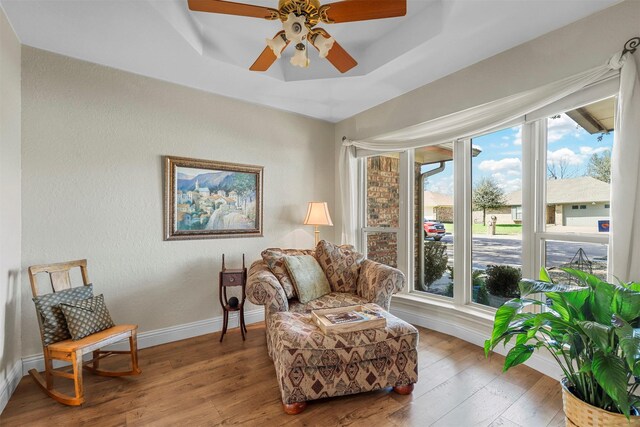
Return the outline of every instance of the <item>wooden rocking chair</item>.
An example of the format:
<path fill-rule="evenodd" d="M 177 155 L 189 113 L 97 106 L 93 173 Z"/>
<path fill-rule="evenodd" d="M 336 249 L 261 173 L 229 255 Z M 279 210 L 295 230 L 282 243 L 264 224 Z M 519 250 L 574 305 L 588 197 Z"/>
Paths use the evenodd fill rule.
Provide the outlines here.
<path fill-rule="evenodd" d="M 82 367 L 97 375 L 115 377 L 141 374 L 137 359 L 137 325 L 126 324 L 114 326 L 76 341 L 70 339 L 46 345 L 44 343 L 42 319 L 38 314 L 39 323 L 43 342 L 43 352 L 45 364 L 45 378 L 35 369 L 31 369 L 29 373 L 46 394 L 62 404 L 77 406 L 84 402 Z M 35 297 L 49 292 L 39 293 L 38 289 L 37 274 L 42 273 L 48 273 L 53 292 L 58 292 L 72 287 L 69 272 L 72 268 L 79 267 L 84 285 L 90 285 L 85 260 L 43 265 L 31 266 L 28 270 L 33 296 Z M 107 371 L 99 369 L 99 360 L 114 354 L 131 354 L 131 371 Z M 68 395 L 55 390 L 53 386 L 55 376 L 72 379 L 75 387 L 75 396 Z M 100 348 L 128 338 L 130 347 L 130 351 L 102 351 Z M 72 372 L 65 371 L 68 367 L 53 369 L 53 360 L 59 360 L 71 363 Z M 92 352 L 93 358 L 87 362 L 83 362 L 83 355 Z"/>

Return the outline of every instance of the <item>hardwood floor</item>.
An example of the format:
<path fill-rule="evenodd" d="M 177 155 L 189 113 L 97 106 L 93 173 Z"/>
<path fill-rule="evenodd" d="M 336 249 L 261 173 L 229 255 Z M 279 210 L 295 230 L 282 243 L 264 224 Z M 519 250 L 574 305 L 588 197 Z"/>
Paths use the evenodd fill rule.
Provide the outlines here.
<path fill-rule="evenodd" d="M 402 396 L 387 390 L 310 402 L 303 414 L 294 416 L 284 415 L 273 365 L 267 354 L 263 325 L 251 325 L 244 343 L 237 328 L 228 332 L 223 343 L 218 343 L 219 333 L 140 350 L 139 355 L 142 373 L 139 377 L 107 378 L 85 374 L 86 403 L 81 407 L 66 407 L 45 396 L 28 376 L 23 378 L 0 418 L 1 426 L 74 425 L 112 426 L 208 426 L 229 425 L 292 426 L 465 426 L 564 426 L 560 386 L 558 382 L 522 365 L 502 375 L 503 357 L 495 355 L 489 360 L 485 359 L 481 348 L 444 334 L 420 328 L 419 363 L 419 381 L 411 395 Z M 124 359 L 114 361 L 113 368 L 123 365 Z"/>

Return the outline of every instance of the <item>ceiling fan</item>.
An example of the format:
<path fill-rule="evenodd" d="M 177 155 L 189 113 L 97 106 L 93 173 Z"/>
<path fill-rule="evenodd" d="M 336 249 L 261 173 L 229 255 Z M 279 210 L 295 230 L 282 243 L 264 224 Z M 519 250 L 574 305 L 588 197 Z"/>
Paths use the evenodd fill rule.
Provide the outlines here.
<path fill-rule="evenodd" d="M 223 0 L 188 0 L 189 9 L 193 11 L 235 15 L 282 21 L 282 29 L 271 39 L 266 39 L 267 46 L 249 69 L 253 71 L 267 71 L 289 44 L 294 44 L 296 51 L 290 62 L 296 66 L 305 67 L 309 65 L 306 42 L 318 49 L 320 58 L 326 58 L 343 74 L 357 65 L 356 60 L 340 46 L 326 30 L 315 26 L 320 22 L 329 24 L 397 17 L 406 15 L 406 0 L 347 0 L 321 5 L 319 0 L 279 0 L 278 9 Z"/>

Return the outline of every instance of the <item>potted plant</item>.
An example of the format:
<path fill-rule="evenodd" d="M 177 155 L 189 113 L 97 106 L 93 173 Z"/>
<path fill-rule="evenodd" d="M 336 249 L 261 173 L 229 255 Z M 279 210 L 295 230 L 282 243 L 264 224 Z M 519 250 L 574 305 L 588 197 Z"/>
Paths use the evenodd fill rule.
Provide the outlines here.
<path fill-rule="evenodd" d="M 635 393 L 640 381 L 640 329 L 636 329 L 640 324 L 640 283 L 610 284 L 593 275 L 564 267 L 564 272 L 579 280 L 580 285 L 554 284 L 544 268 L 540 273 L 541 281 L 523 280 L 520 284 L 520 298 L 510 300 L 497 310 L 491 338 L 484 343 L 486 356 L 500 343 L 506 344 L 512 341 L 516 344 L 507 352 L 503 371 L 526 361 L 536 349 L 547 348 L 564 373 L 562 381 L 564 408 L 568 426 L 602 426 L 625 425 L 640 426 L 640 417 L 636 407 L 640 399 Z M 544 292 L 546 303 L 528 296 Z"/>
<path fill-rule="evenodd" d="M 522 280 L 521 269 L 505 265 L 489 265 L 486 270 L 485 275 L 485 286 L 488 293 L 488 302 L 490 306 L 498 308 L 507 301 L 512 298 L 518 297 L 519 293 L 519 282 Z"/>

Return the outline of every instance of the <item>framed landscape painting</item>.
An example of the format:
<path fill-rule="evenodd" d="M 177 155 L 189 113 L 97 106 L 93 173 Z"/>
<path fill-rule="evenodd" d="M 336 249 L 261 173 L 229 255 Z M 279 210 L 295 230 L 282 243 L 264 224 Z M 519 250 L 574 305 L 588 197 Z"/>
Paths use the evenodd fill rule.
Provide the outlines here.
<path fill-rule="evenodd" d="M 262 181 L 263 167 L 177 157 L 165 156 L 165 240 L 174 240 L 243 237 L 262 237 Z"/>

